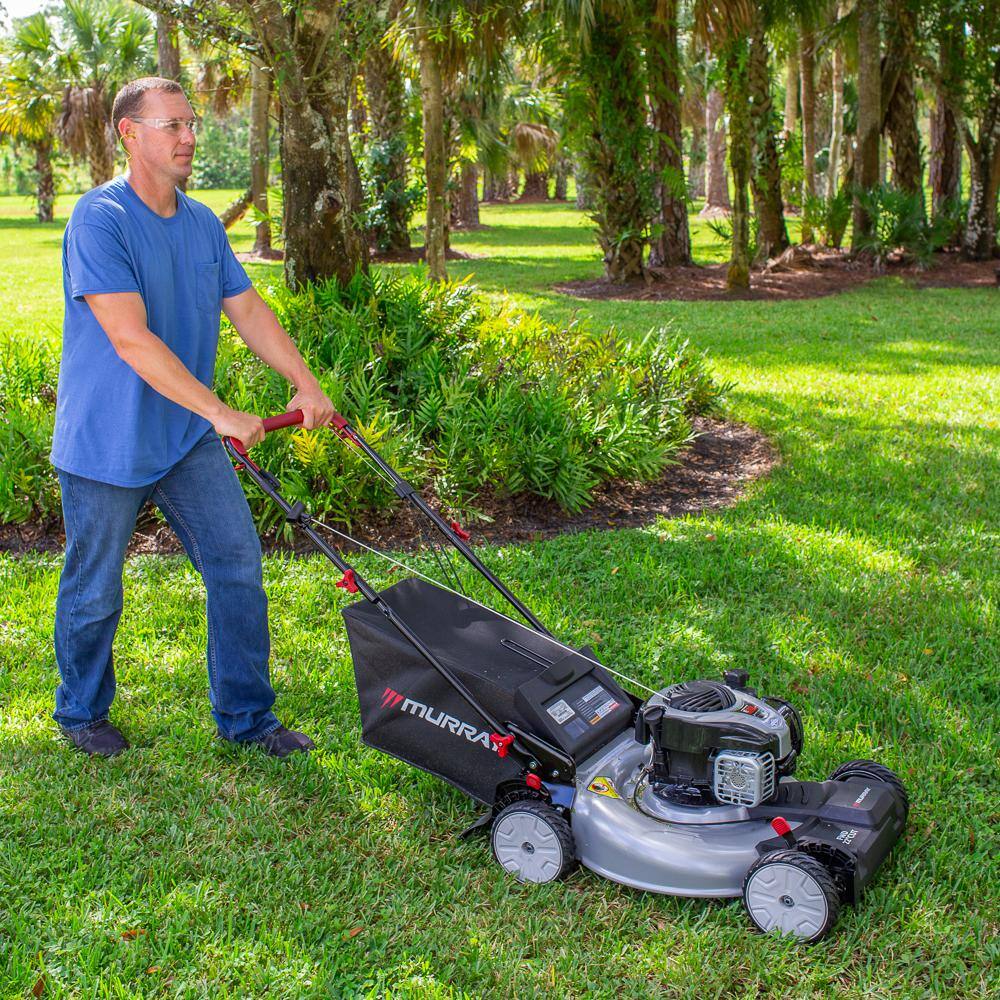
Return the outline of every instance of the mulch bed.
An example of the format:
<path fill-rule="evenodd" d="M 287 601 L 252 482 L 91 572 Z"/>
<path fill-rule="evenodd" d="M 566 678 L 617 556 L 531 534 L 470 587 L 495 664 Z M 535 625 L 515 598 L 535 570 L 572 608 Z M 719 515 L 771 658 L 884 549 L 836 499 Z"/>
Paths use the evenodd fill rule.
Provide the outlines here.
<path fill-rule="evenodd" d="M 884 270 L 878 271 L 869 264 L 851 259 L 846 252 L 819 250 L 797 257 L 793 266 L 767 271 L 756 269 L 751 274 L 751 289 L 742 291 L 729 291 L 726 287 L 727 264 L 681 266 L 649 269 L 649 281 L 618 285 L 602 280 L 580 280 L 557 285 L 554 290 L 569 295 L 590 299 L 659 300 L 790 300 L 815 298 L 850 290 L 878 277 L 889 275 L 902 277 L 916 287 L 997 288 L 999 261 L 969 262 L 952 252 L 938 254 L 931 268 L 921 269 L 912 263 L 890 262 Z"/>
<path fill-rule="evenodd" d="M 474 542 L 504 543 L 540 540 L 563 533 L 649 525 L 659 517 L 674 517 L 728 506 L 739 499 L 748 483 L 768 473 L 780 461 L 776 450 L 762 433 L 746 425 L 699 417 L 694 422 L 698 437 L 680 457 L 679 464 L 670 467 L 653 483 L 611 482 L 596 490 L 593 505 L 577 514 L 568 514 L 551 501 L 532 496 L 504 497 L 497 495 L 480 496 L 475 505 L 492 519 L 471 525 Z M 422 546 L 429 526 L 408 507 L 402 507 L 386 519 L 371 521 L 352 530 L 351 535 L 376 548 L 403 550 Z M 16 553 L 62 551 L 65 541 L 61 521 L 54 520 L 44 524 L 0 525 L 0 552 Z M 155 520 L 151 508 L 144 509 L 128 550 L 129 554 L 171 554 L 184 551 L 170 527 Z M 309 541 L 297 533 L 294 544 L 279 542 L 272 535 L 263 537 L 265 551 L 310 554 L 316 551 Z"/>

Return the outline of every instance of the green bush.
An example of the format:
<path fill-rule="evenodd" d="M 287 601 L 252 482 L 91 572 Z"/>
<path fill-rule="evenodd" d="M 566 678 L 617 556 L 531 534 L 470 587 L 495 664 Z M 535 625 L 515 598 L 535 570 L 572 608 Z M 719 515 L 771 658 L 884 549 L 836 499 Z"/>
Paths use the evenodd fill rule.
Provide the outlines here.
<path fill-rule="evenodd" d="M 692 437 L 690 417 L 713 409 L 726 388 L 713 381 L 703 358 L 662 328 L 637 341 L 610 329 L 596 332 L 579 323 L 562 328 L 481 296 L 464 284 L 431 285 L 417 277 L 373 272 L 342 287 L 331 281 L 294 294 L 281 287 L 265 294 L 337 408 L 415 485 L 430 486 L 447 507 L 469 511 L 482 491 L 546 496 L 572 511 L 589 504 L 594 486 L 611 478 L 649 480 L 660 473 Z M 327 430 L 299 429 L 269 435 L 254 453 L 255 460 L 278 477 L 289 500 L 302 499 L 317 516 L 347 523 L 389 511 L 398 502 L 394 493 L 361 453 Z M 52 412 L 55 362 L 51 355 L 20 346 L 0 361 L 0 398 L 3 441 L 24 440 L 16 457 L 5 448 L 0 474 L 0 520 L 17 521 L 52 510 L 58 487 L 46 460 Z M 290 396 L 286 382 L 251 353 L 228 325 L 221 335 L 215 388 L 230 406 L 264 415 L 284 411 Z M 280 512 L 250 487 L 248 493 L 260 530 L 280 525 Z M 25 434 L 22 414 L 35 418 L 32 434 Z"/>
<path fill-rule="evenodd" d="M 888 184 L 881 184 L 873 188 L 856 192 L 859 202 L 872 221 L 871 234 L 858 242 L 857 250 L 872 257 L 877 268 L 883 267 L 891 255 L 898 252 L 924 266 L 930 263 L 933 254 L 943 248 L 952 239 L 956 220 L 949 214 L 928 222 L 922 192 L 909 193 Z"/>
<path fill-rule="evenodd" d="M 816 195 L 806 195 L 804 200 L 803 215 L 803 225 L 819 234 L 822 245 L 826 247 L 840 248 L 852 214 L 852 201 L 850 191 L 846 188 L 842 188 L 829 198 Z"/>

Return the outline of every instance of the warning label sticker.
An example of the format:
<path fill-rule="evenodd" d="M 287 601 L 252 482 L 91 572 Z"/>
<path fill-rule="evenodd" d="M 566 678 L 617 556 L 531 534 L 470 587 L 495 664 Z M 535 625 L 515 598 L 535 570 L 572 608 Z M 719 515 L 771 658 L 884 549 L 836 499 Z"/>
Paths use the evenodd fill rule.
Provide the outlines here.
<path fill-rule="evenodd" d="M 588 786 L 588 790 L 597 794 L 617 799 L 621 798 L 609 779 L 605 777 L 596 777 Z"/>
<path fill-rule="evenodd" d="M 575 715 L 573 710 L 565 700 L 561 699 L 548 707 L 547 711 L 559 725 L 564 723 Z"/>
<path fill-rule="evenodd" d="M 607 690 L 598 684 L 576 701 L 575 706 L 582 716 L 588 719 L 591 725 L 595 725 L 618 706 L 619 702 L 611 696 Z"/>

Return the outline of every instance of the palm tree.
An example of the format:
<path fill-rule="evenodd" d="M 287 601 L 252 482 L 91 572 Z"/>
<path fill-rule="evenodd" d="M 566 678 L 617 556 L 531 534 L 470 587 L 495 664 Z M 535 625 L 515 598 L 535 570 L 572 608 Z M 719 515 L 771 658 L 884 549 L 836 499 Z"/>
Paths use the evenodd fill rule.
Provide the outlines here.
<path fill-rule="evenodd" d="M 732 221 L 732 245 L 727 277 L 727 288 L 734 289 L 749 287 L 750 258 L 749 254 L 750 214 L 748 190 L 752 167 L 752 136 L 750 106 L 751 97 L 749 37 L 759 15 L 753 0 L 698 0 L 696 7 L 696 31 L 717 55 L 722 75 L 725 106 L 729 116 L 729 154 L 734 190 Z"/>
<path fill-rule="evenodd" d="M 4 83 L 0 96 L 0 134 L 26 142 L 35 154 L 37 217 L 39 222 L 52 222 L 55 190 L 51 159 L 53 147 L 54 124 L 60 105 L 58 67 L 59 55 L 48 20 L 44 14 L 37 13 L 14 22 L 12 34 L 4 40 L 2 62 Z"/>
<path fill-rule="evenodd" d="M 65 34 L 65 70 L 68 82 L 64 95 L 62 112 L 58 124 L 59 132 L 73 155 L 87 159 L 93 186 L 101 184 L 113 177 L 117 141 L 111 126 L 111 107 L 116 91 L 130 78 L 151 73 L 154 68 L 155 39 L 153 26 L 146 13 L 120 0 L 66 0 L 60 13 Z"/>
<path fill-rule="evenodd" d="M 854 180 L 859 190 L 868 190 L 875 187 L 879 180 L 879 136 L 881 129 L 881 39 L 879 17 L 879 0 L 857 0 L 858 71 L 857 76 L 858 106 Z M 860 199 L 855 196 L 853 212 L 852 243 L 855 249 L 870 236 L 873 222 Z"/>

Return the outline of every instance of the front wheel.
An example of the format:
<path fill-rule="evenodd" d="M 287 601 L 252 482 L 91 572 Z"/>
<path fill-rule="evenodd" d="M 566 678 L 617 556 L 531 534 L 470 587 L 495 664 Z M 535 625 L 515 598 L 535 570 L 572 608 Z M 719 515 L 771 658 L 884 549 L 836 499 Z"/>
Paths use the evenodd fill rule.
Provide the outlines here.
<path fill-rule="evenodd" d="M 743 887 L 743 900 L 749 918 L 758 929 L 765 933 L 773 931 L 809 942 L 817 941 L 828 933 L 837 919 L 840 907 L 840 897 L 834 878 L 819 861 L 800 851 L 788 850 L 767 853 L 748 870 Z"/>
<path fill-rule="evenodd" d="M 520 882 L 546 883 L 565 877 L 576 865 L 575 845 L 569 824 L 553 807 L 543 802 L 526 800 L 515 802 L 503 808 L 496 816 L 491 829 L 491 844 L 494 856 L 500 865 Z"/>

